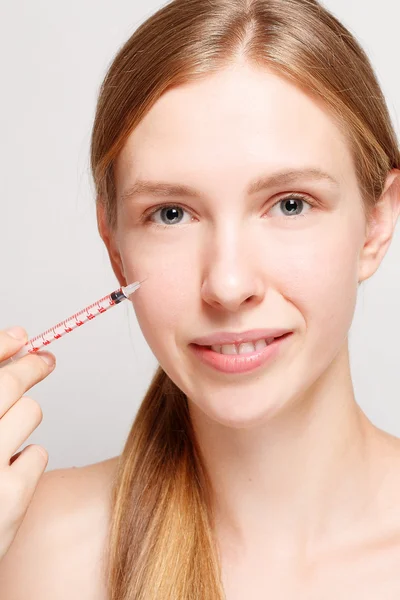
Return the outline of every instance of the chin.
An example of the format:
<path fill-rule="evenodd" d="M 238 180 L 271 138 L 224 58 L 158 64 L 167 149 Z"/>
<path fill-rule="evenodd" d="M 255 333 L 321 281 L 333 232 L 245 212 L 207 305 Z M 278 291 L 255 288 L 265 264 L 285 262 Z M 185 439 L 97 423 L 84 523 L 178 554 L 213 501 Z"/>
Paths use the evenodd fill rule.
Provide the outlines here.
<path fill-rule="evenodd" d="M 267 422 L 275 417 L 282 409 L 285 403 L 275 397 L 271 396 L 269 400 L 265 395 L 265 391 L 254 395 L 244 391 L 235 393 L 225 390 L 218 393 L 211 393 L 205 397 L 197 397 L 196 400 L 191 400 L 189 395 L 189 410 L 191 414 L 195 419 L 205 417 L 206 419 L 223 426 L 235 429 L 243 429 L 252 428 L 263 425 Z"/>

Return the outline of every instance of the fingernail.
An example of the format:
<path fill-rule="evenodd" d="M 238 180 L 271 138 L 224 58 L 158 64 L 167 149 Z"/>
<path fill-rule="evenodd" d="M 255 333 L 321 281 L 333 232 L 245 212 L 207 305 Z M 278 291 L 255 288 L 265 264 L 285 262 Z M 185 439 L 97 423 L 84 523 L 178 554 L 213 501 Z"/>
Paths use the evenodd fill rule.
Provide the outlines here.
<path fill-rule="evenodd" d="M 6 333 L 14 339 L 20 340 L 24 340 L 26 337 L 26 333 L 22 327 L 12 327 L 5 330 Z"/>
<path fill-rule="evenodd" d="M 48 366 L 53 367 L 54 367 L 55 363 L 55 359 L 54 356 L 47 354 L 43 354 L 39 353 L 37 354 Z"/>

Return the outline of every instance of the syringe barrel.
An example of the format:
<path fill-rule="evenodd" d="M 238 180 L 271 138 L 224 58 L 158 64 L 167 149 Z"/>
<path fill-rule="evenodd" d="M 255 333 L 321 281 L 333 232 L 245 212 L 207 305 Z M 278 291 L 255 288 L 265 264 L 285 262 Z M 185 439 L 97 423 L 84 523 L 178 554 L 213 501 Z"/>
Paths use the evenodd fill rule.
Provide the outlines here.
<path fill-rule="evenodd" d="M 0 368 L 7 365 L 24 356 L 30 353 L 32 354 L 38 351 L 44 346 L 46 346 L 89 321 L 130 297 L 140 286 L 142 282 L 135 282 L 125 287 L 122 287 L 87 307 L 39 335 L 29 340 L 23 348 L 11 358 L 0 363 Z"/>

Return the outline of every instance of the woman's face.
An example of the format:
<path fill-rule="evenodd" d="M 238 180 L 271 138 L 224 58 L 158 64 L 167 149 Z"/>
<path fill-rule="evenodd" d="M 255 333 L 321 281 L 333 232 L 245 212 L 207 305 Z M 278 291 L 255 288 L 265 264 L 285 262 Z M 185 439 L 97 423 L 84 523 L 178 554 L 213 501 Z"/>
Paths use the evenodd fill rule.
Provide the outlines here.
<path fill-rule="evenodd" d="M 352 159 L 344 138 L 326 110 L 303 92 L 271 72 L 237 64 L 223 72 L 165 93 L 131 134 L 119 158 L 115 170 L 118 199 L 118 220 L 113 240 L 126 283 L 148 278 L 131 298 L 143 334 L 163 369 L 196 407 L 215 421 L 234 427 L 252 426 L 274 415 L 305 394 L 327 370 L 346 345 L 348 331 L 354 313 L 366 224 Z M 201 362 L 190 345 L 196 338 L 217 332 L 240 332 L 261 328 L 282 328 L 292 332 L 270 360 L 253 371 L 227 374 Z M 281 172 L 309 169 L 320 170 L 333 179 L 300 174 L 249 193 L 250 184 Z M 167 192 L 155 194 L 148 190 L 132 194 L 132 187 L 139 182 L 191 187 L 197 194 Z M 304 200 L 289 197 L 293 193 L 302 195 Z"/>

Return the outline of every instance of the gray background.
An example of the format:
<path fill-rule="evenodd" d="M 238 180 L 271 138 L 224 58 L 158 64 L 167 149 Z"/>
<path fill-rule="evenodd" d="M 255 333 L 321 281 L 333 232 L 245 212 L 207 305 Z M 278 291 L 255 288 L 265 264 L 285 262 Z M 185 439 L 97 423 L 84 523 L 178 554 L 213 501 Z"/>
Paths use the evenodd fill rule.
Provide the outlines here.
<path fill-rule="evenodd" d="M 1 199 L 0 238 L 1 271 L 0 286 L 0 329 L 19 324 L 33 337 L 118 287 L 96 227 L 94 192 L 89 169 L 89 143 L 97 93 L 107 67 L 117 50 L 140 24 L 163 4 L 154 0 L 39 0 L 2 2 L 0 24 L 0 57 L 1 79 L 0 119 Z M 125 302 L 48 348 L 57 356 L 57 368 L 49 377 L 27 393 L 41 404 L 44 415 L 43 421 L 26 443 L 39 443 L 49 451 L 48 469 L 89 464 L 120 454 L 138 406 L 146 390 L 157 363 L 141 332 L 130 304 Z M 378 273 L 361 288 L 350 338 L 352 367 L 357 401 L 371 419 L 380 427 L 400 437 L 399 381 L 400 297 L 400 224 L 391 247 Z M 354 33 L 368 53 L 382 85 L 396 129 L 399 135 L 400 79 L 398 69 L 398 31 L 400 19 L 400 3 L 396 0 L 369 2 L 362 0 L 328 0 L 324 3 Z"/>

